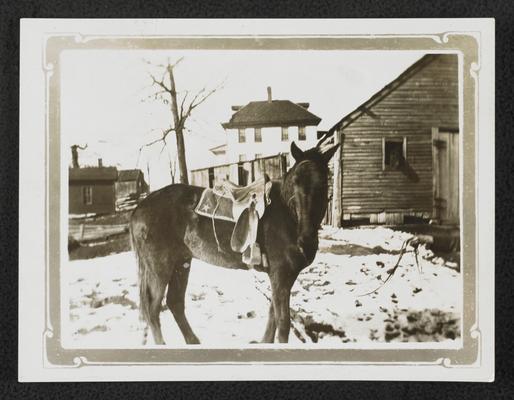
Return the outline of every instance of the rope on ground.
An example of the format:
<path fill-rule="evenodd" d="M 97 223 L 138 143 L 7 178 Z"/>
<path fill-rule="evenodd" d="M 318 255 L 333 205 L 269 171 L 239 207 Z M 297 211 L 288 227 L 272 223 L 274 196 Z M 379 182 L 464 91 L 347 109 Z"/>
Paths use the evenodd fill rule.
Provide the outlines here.
<path fill-rule="evenodd" d="M 418 271 L 421 273 L 421 269 L 418 260 L 418 247 L 421 242 L 419 238 L 415 237 L 411 237 L 403 242 L 400 252 L 399 257 L 394 267 L 389 272 L 387 277 L 378 287 L 371 291 L 360 295 L 357 297 L 364 297 L 376 292 L 386 284 L 394 274 L 398 268 L 400 264 L 399 264 L 403 256 L 404 255 L 409 244 L 413 245 L 415 255 L 415 259 Z"/>

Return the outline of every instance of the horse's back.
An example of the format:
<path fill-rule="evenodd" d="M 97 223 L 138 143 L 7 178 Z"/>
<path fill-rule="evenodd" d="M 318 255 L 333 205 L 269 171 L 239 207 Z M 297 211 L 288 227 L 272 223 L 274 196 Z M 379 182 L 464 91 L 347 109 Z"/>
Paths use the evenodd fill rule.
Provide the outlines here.
<path fill-rule="evenodd" d="M 184 231 L 196 205 L 200 198 L 203 188 L 182 184 L 173 184 L 153 192 L 140 202 L 133 212 L 130 221 L 130 227 L 133 240 L 144 239 L 145 241 L 151 238 L 155 243 L 173 237 L 183 236 Z"/>
<path fill-rule="evenodd" d="M 230 244 L 231 235 L 234 228 L 234 223 L 222 220 L 216 220 L 196 214 L 194 210 L 199 201 L 205 188 L 180 184 L 165 187 L 152 193 L 143 200 L 133 212 L 130 223 L 130 227 L 134 248 L 139 254 L 151 254 L 153 258 L 165 260 L 169 257 L 181 259 L 193 257 L 213 265 L 234 269 L 247 269 L 247 266 L 243 263 L 241 254 L 232 251 Z"/>

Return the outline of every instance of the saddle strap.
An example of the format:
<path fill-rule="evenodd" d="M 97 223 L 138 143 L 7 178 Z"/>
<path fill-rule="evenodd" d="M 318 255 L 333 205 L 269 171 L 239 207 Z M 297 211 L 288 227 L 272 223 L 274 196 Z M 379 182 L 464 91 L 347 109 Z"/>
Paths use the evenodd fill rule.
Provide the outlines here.
<path fill-rule="evenodd" d="M 213 232 L 216 243 L 217 244 L 218 252 L 222 252 L 223 254 L 224 250 L 221 247 L 217 234 L 215 223 L 215 219 L 216 213 L 219 207 L 220 203 L 220 197 L 218 197 L 217 200 L 216 205 L 214 209 L 211 217 Z"/>

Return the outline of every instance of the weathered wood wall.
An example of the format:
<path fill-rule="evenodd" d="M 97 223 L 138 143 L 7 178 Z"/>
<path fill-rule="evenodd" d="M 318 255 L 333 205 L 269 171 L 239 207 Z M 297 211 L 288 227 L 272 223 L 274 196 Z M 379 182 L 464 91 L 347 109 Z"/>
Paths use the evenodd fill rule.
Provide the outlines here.
<path fill-rule="evenodd" d="M 408 215 L 431 218 L 433 208 L 432 127 L 458 127 L 458 59 L 456 55 L 427 55 L 405 80 L 384 97 L 368 106 L 353 122 L 342 126 L 338 133 L 338 139 L 342 142 L 341 155 L 342 175 L 338 182 L 342 185 L 340 211 L 333 219 L 341 218 L 345 219 L 370 218 L 370 222 L 383 222 L 400 223 L 404 215 Z M 406 137 L 406 166 L 401 170 L 383 170 L 383 143 L 385 138 L 402 138 Z"/>
<path fill-rule="evenodd" d="M 140 191 L 139 189 L 136 181 L 127 181 L 123 182 L 116 182 L 115 185 L 116 197 L 119 198 L 128 196 L 132 194 L 134 194 L 139 195 Z"/>
<path fill-rule="evenodd" d="M 266 157 L 240 163 L 228 164 L 207 168 L 191 170 L 191 184 L 203 187 L 210 187 L 228 178 L 237 184 L 238 183 L 237 175 L 239 165 L 245 171 L 247 183 L 250 183 L 266 174 L 272 179 L 277 179 L 281 177 L 286 170 L 286 164 L 287 160 L 285 155 L 275 155 L 277 156 Z M 214 181 L 210 182 L 209 177 L 209 173 L 214 176 Z"/>

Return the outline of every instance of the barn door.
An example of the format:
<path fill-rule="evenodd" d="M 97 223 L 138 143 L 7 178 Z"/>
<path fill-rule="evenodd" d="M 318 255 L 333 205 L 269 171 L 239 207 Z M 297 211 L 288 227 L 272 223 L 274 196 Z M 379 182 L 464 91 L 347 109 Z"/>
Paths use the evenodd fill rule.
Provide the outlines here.
<path fill-rule="evenodd" d="M 459 224 L 459 137 L 458 130 L 443 129 L 435 128 L 432 131 L 433 148 L 434 190 L 434 208 L 433 213 L 435 219 L 444 224 Z"/>

